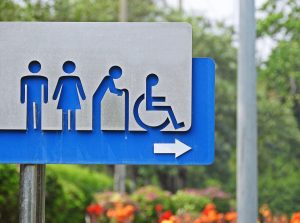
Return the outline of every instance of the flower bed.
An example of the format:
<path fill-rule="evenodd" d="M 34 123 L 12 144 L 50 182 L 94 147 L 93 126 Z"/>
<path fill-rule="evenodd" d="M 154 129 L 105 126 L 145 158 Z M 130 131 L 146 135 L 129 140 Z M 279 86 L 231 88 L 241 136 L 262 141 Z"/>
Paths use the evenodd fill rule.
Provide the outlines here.
<path fill-rule="evenodd" d="M 179 191 L 175 194 L 160 189 L 152 186 L 148 186 L 139 189 L 130 195 L 111 192 L 100 193 L 95 195 L 95 203 L 87 206 L 87 222 L 90 223 L 151 223 L 237 223 L 237 213 L 230 209 L 231 200 L 229 195 L 215 188 L 211 188 L 204 190 L 189 189 Z M 287 215 L 273 216 L 267 205 L 263 205 L 260 209 L 260 214 L 257 222 L 264 223 L 300 223 L 300 212 L 292 215 L 290 220 Z"/>

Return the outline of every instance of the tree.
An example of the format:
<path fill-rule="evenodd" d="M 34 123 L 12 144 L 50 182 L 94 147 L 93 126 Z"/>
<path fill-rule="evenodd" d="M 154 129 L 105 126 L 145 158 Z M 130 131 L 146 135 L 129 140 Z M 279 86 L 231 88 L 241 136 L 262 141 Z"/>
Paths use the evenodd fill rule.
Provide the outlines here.
<path fill-rule="evenodd" d="M 300 210 L 298 195 L 300 182 L 299 165 L 299 161 L 300 153 L 298 152 L 300 135 L 299 129 L 300 119 L 300 97 L 299 93 L 300 75 L 300 63 L 298 59 L 300 55 L 300 24 L 299 20 L 300 12 L 300 0 L 281 0 L 279 1 L 269 0 L 261 7 L 261 13 L 264 15 L 262 19 L 258 21 L 258 32 L 260 37 L 269 37 L 277 43 L 267 60 L 261 64 L 259 71 L 259 83 L 260 91 L 259 100 L 260 104 L 259 109 L 259 143 L 260 203 L 269 203 L 275 212 L 285 212 L 289 213 Z"/>
<path fill-rule="evenodd" d="M 293 110 L 299 126 L 300 122 L 300 74 L 300 63 L 298 59 L 300 56 L 300 0 L 280 0 L 280 1 L 268 0 L 263 6 L 261 10 L 266 16 L 258 22 L 258 32 L 261 37 L 268 37 L 272 39 L 276 42 L 276 46 L 272 51 L 270 56 L 267 61 L 263 65 L 261 71 L 260 80 L 267 82 L 266 86 L 270 94 L 271 93 L 284 103 L 290 104 Z M 272 81 L 267 81 L 267 79 L 272 79 Z"/>

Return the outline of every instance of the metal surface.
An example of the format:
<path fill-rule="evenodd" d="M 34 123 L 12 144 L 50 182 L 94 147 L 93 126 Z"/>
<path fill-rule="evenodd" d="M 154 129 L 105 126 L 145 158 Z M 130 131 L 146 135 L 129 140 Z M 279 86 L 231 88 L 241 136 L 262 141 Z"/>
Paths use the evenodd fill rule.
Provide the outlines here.
<path fill-rule="evenodd" d="M 125 105 L 124 96 L 120 97 L 117 97 L 110 94 L 106 94 L 102 102 L 101 117 L 101 129 L 104 130 L 125 130 Z"/>
<path fill-rule="evenodd" d="M 22 223 L 36 223 L 36 198 L 37 192 L 36 194 L 37 189 L 36 178 L 37 174 L 35 165 L 29 165 L 25 164 L 20 166 L 20 214 L 19 218 L 20 218 L 19 222 Z"/>
<path fill-rule="evenodd" d="M 45 223 L 45 165 L 24 164 L 20 166 L 20 210 L 19 223 Z"/>
<path fill-rule="evenodd" d="M 37 129 L 37 112 L 36 103 L 33 103 L 33 119 L 34 129 Z"/>
<path fill-rule="evenodd" d="M 36 164 L 37 172 L 37 186 L 36 190 L 37 194 L 36 207 L 36 215 L 37 223 L 45 223 L 45 201 L 46 183 L 46 175 L 45 177 L 46 169 L 46 165 L 38 164 L 37 166 Z"/>
<path fill-rule="evenodd" d="M 24 23 L 20 22 L 12 23 L 2 22 L 0 26 L 0 96 L 1 102 L 0 113 L 8 115 L 0 117 L 0 129 L 26 129 L 26 105 L 20 103 L 20 80 L 23 76 L 32 75 L 28 70 L 29 61 L 38 60 L 41 64 L 42 70 L 38 73 L 48 78 L 49 102 L 42 104 L 42 130 L 62 130 L 61 111 L 57 109 L 57 101 L 52 100 L 54 89 L 60 77 L 67 74 L 62 70 L 62 66 L 65 61 L 71 60 L 77 65 L 74 74 L 80 78 L 86 95 L 86 100 L 80 100 L 81 110 L 77 110 L 76 125 L 78 130 L 92 130 L 92 97 L 103 78 L 108 75 L 110 67 L 117 65 L 122 68 L 124 74 L 114 83 L 118 89 L 127 89 L 129 93 L 129 130 L 138 131 L 144 130 L 136 122 L 132 113 L 134 104 L 138 97 L 145 93 L 146 78 L 151 72 L 159 75 L 159 82 L 153 91 L 153 95 L 166 97 L 166 105 L 172 106 L 174 112 L 178 120 L 184 122 L 186 126 L 176 131 L 188 131 L 191 126 L 191 103 L 192 79 L 191 70 L 192 48 L 192 33 L 191 26 L 186 23 L 49 23 Z M 163 112 L 154 114 L 150 112 L 149 119 L 150 124 L 166 118 L 167 114 Z M 124 119 L 118 122 L 114 122 L 114 129 L 124 129 Z M 164 131 L 175 131 L 171 124 Z M 103 105 L 113 107 L 114 100 Z M 110 122 L 109 118 L 106 118 L 105 123 Z M 113 93 L 112 96 L 119 97 Z"/>
<path fill-rule="evenodd" d="M 121 193 L 125 193 L 126 191 L 126 166 L 124 165 L 115 165 L 114 172 L 114 191 L 120 192 Z"/>
<path fill-rule="evenodd" d="M 119 0 L 119 21 L 122 22 L 127 22 L 128 20 L 128 0 Z"/>
<path fill-rule="evenodd" d="M 213 60 L 206 58 L 195 58 L 193 61 L 193 109 L 192 116 L 193 124 L 191 129 L 186 132 L 162 132 L 156 129 L 150 129 L 144 132 L 118 131 L 91 131 L 87 132 L 77 131 L 42 131 L 38 130 L 30 131 L 0 131 L 0 162 L 3 163 L 69 163 L 92 164 L 146 164 L 199 165 L 208 164 L 212 162 L 214 158 L 214 84 L 215 66 Z M 161 143 L 173 143 L 177 139 L 192 149 L 190 151 L 176 158 L 173 154 L 154 154 L 154 144 Z M 95 121 L 100 122 L 99 118 Z"/>
<path fill-rule="evenodd" d="M 237 121 L 237 148 L 237 200 L 238 222 L 241 223 L 255 223 L 258 215 L 257 180 L 257 116 L 256 93 L 256 79 L 255 48 L 256 33 L 255 8 L 255 0 L 240 0 L 240 15 L 239 36 L 238 69 L 238 86 Z"/>

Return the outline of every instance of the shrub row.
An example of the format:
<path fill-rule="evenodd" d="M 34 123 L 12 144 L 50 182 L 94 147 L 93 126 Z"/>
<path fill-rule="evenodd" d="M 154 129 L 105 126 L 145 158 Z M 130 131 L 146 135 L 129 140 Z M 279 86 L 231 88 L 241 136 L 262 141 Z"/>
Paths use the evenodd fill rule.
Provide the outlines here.
<path fill-rule="evenodd" d="M 96 191 L 110 190 L 112 187 L 112 179 L 104 174 L 96 172 L 84 167 L 76 165 L 47 165 L 46 178 L 46 223 L 57 223 L 62 222 L 67 223 L 84 222 L 85 208 L 92 200 L 92 196 Z M 18 222 L 19 180 L 19 168 L 15 165 L 0 165 L 0 223 L 13 223 Z"/>

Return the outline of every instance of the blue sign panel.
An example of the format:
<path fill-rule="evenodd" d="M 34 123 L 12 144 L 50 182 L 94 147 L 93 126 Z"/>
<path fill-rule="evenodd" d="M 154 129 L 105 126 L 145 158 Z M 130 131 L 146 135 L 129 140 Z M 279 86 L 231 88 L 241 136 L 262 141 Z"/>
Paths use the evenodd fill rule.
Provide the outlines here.
<path fill-rule="evenodd" d="M 175 129 L 183 127 L 184 123 L 177 120 L 171 106 L 155 106 L 154 101 L 165 102 L 165 97 L 154 97 L 151 89 L 160 84 L 158 77 L 154 75 L 148 75 L 144 87 L 144 94 L 140 95 L 134 104 L 132 112 L 137 122 L 146 131 L 129 131 L 127 127 L 122 131 L 103 131 L 96 128 L 90 131 L 68 131 L 75 127 L 75 110 L 80 108 L 80 100 L 85 100 L 86 96 L 79 77 L 73 78 L 66 76 L 59 79 L 53 93 L 48 93 L 48 81 L 46 77 L 35 75 L 41 68 L 41 64 L 37 61 L 32 61 L 28 67 L 32 75 L 24 76 L 20 82 L 20 103 L 27 103 L 27 130 L 0 130 L 0 163 L 29 163 L 38 164 L 61 163 L 96 164 L 159 164 L 182 165 L 203 165 L 212 163 L 214 159 L 214 89 L 215 67 L 213 60 L 206 58 L 194 58 L 192 64 L 192 108 L 191 127 L 186 131 L 160 131 L 171 123 Z M 58 100 L 56 107 L 62 111 L 63 130 L 41 130 L 41 105 L 51 99 Z M 125 94 L 126 101 L 130 99 L 129 92 L 118 90 L 113 83 L 113 78 L 119 78 L 122 70 L 118 67 L 111 67 L 110 76 L 102 81 L 93 101 L 94 105 L 103 95 L 108 90 L 120 95 Z M 155 126 L 145 123 L 137 109 L 143 101 L 149 106 L 146 112 L 161 112 L 167 114 L 167 118 Z M 64 73 L 73 73 L 77 66 L 71 61 L 66 61 L 63 66 Z M 100 115 L 93 115 L 93 124 L 97 126 L 102 122 Z M 95 106 L 94 112 L 97 114 L 101 111 Z M 125 127 L 129 120 L 125 118 Z M 175 87 L 180 88 L 180 83 Z M 124 116 L 129 116 L 128 111 Z"/>
<path fill-rule="evenodd" d="M 0 163 L 48 163 L 151 164 L 174 164 L 183 165 L 210 164 L 213 160 L 214 146 L 214 62 L 210 59 L 192 59 L 192 29 L 188 23 L 20 23 L 10 23 L 2 22 L 0 26 L 0 122 Z"/>

